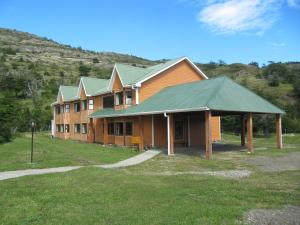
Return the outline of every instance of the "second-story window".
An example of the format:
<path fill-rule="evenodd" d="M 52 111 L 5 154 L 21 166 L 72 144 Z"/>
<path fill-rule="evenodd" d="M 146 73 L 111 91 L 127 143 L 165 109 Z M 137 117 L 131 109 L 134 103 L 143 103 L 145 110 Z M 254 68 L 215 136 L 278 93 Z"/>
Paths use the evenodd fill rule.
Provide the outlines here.
<path fill-rule="evenodd" d="M 68 113 L 70 112 L 70 104 L 66 104 L 65 107 L 65 112 Z"/>
<path fill-rule="evenodd" d="M 122 105 L 123 103 L 123 92 L 118 92 L 117 94 L 116 92 L 115 99 L 115 105 Z"/>
<path fill-rule="evenodd" d="M 113 108 L 114 106 L 114 96 L 112 95 L 108 96 L 103 97 L 103 108 Z"/>
<path fill-rule="evenodd" d="M 81 103 L 77 102 L 75 103 L 74 104 L 74 111 L 76 112 L 80 112 L 80 104 Z"/>
<path fill-rule="evenodd" d="M 89 110 L 93 110 L 94 108 L 94 100 L 93 99 L 89 99 L 88 102 L 88 108 Z"/>
<path fill-rule="evenodd" d="M 58 106 L 60 105 L 56 106 L 56 114 L 60 114 L 60 106 Z"/>
<path fill-rule="evenodd" d="M 87 102 L 88 101 L 84 100 L 82 102 L 82 110 L 86 110 L 87 108 Z"/>
<path fill-rule="evenodd" d="M 60 108 L 60 113 L 62 113 L 63 115 L 64 111 L 64 105 L 61 105 Z"/>
<path fill-rule="evenodd" d="M 126 105 L 131 105 L 132 103 L 132 91 L 126 91 L 125 94 L 125 101 Z"/>

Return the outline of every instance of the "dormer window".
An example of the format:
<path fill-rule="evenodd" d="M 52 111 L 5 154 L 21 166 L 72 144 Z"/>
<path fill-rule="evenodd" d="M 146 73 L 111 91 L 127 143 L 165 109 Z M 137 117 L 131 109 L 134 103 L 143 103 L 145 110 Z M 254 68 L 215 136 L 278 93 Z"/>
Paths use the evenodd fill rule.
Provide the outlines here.
<path fill-rule="evenodd" d="M 125 94 L 125 101 L 126 105 L 131 105 L 132 103 L 132 91 L 126 91 Z"/>
<path fill-rule="evenodd" d="M 60 108 L 60 113 L 62 113 L 63 115 L 64 111 L 64 105 L 61 105 Z"/>
<path fill-rule="evenodd" d="M 115 105 L 118 105 L 116 106 L 121 105 L 123 104 L 123 92 L 118 92 L 117 94 L 116 92 L 115 99 Z"/>
<path fill-rule="evenodd" d="M 68 113 L 70 112 L 70 104 L 65 104 L 65 112 Z"/>

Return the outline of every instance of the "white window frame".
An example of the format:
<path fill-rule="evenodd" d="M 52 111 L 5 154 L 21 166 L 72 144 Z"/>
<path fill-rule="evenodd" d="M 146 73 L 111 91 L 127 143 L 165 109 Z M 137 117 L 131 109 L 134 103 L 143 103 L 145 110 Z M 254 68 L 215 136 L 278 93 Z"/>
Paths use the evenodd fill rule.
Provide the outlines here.
<path fill-rule="evenodd" d="M 89 110 L 93 110 L 94 108 L 94 100 L 93 99 L 89 99 L 88 102 L 88 108 Z"/>
<path fill-rule="evenodd" d="M 125 104 L 128 105 L 132 105 L 133 94 L 132 91 L 125 91 Z M 132 95 L 131 96 L 129 99 L 128 94 Z"/>
<path fill-rule="evenodd" d="M 70 112 L 70 104 L 65 104 L 65 112 L 68 113 Z"/>

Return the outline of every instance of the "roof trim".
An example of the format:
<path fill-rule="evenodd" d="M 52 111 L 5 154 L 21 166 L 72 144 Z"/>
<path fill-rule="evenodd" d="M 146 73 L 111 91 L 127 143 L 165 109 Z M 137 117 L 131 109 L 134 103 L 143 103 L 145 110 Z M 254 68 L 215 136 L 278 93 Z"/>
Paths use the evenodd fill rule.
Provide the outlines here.
<path fill-rule="evenodd" d="M 82 78 L 81 76 L 80 81 L 78 86 L 77 97 L 78 98 L 80 99 L 80 89 L 81 85 L 82 85 L 84 92 L 86 96 L 86 97 L 90 97 L 90 95 L 87 95 L 85 86 L 84 85 L 84 81 L 83 83 Z"/>
<path fill-rule="evenodd" d="M 143 115 L 156 114 L 171 113 L 182 112 L 199 111 L 206 111 L 211 110 L 207 107 L 201 107 L 197 108 L 193 108 L 179 109 L 171 110 L 153 111 L 137 113 L 132 113 L 116 114 L 112 115 L 98 116 L 93 116 L 89 115 L 88 118 L 102 118 L 119 117 L 130 116 Z"/>
<path fill-rule="evenodd" d="M 142 83 L 146 81 L 163 72 L 179 63 L 185 60 L 205 79 L 209 79 L 208 78 L 194 63 L 187 57 L 184 57 L 180 59 L 174 63 L 153 74 L 151 76 L 147 77 L 140 81 L 135 84 L 136 86 L 140 86 L 141 84 Z"/>
<path fill-rule="evenodd" d="M 108 90 L 112 91 L 114 80 L 115 82 L 116 74 L 118 74 L 120 80 L 123 87 L 124 87 L 124 85 L 119 72 L 117 68 L 117 64 L 115 64 L 113 69 L 111 77 L 109 82 L 108 89 Z"/>

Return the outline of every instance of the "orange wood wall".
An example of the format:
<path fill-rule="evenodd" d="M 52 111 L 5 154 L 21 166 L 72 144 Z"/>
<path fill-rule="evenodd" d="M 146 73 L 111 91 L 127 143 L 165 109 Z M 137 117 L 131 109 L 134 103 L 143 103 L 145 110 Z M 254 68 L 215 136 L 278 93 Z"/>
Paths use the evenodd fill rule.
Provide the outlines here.
<path fill-rule="evenodd" d="M 166 87 L 186 83 L 198 81 L 203 79 L 188 62 L 184 61 L 181 62 L 175 66 L 154 77 L 143 83 L 140 89 L 140 95 L 139 97 L 140 103 L 161 90 Z"/>

